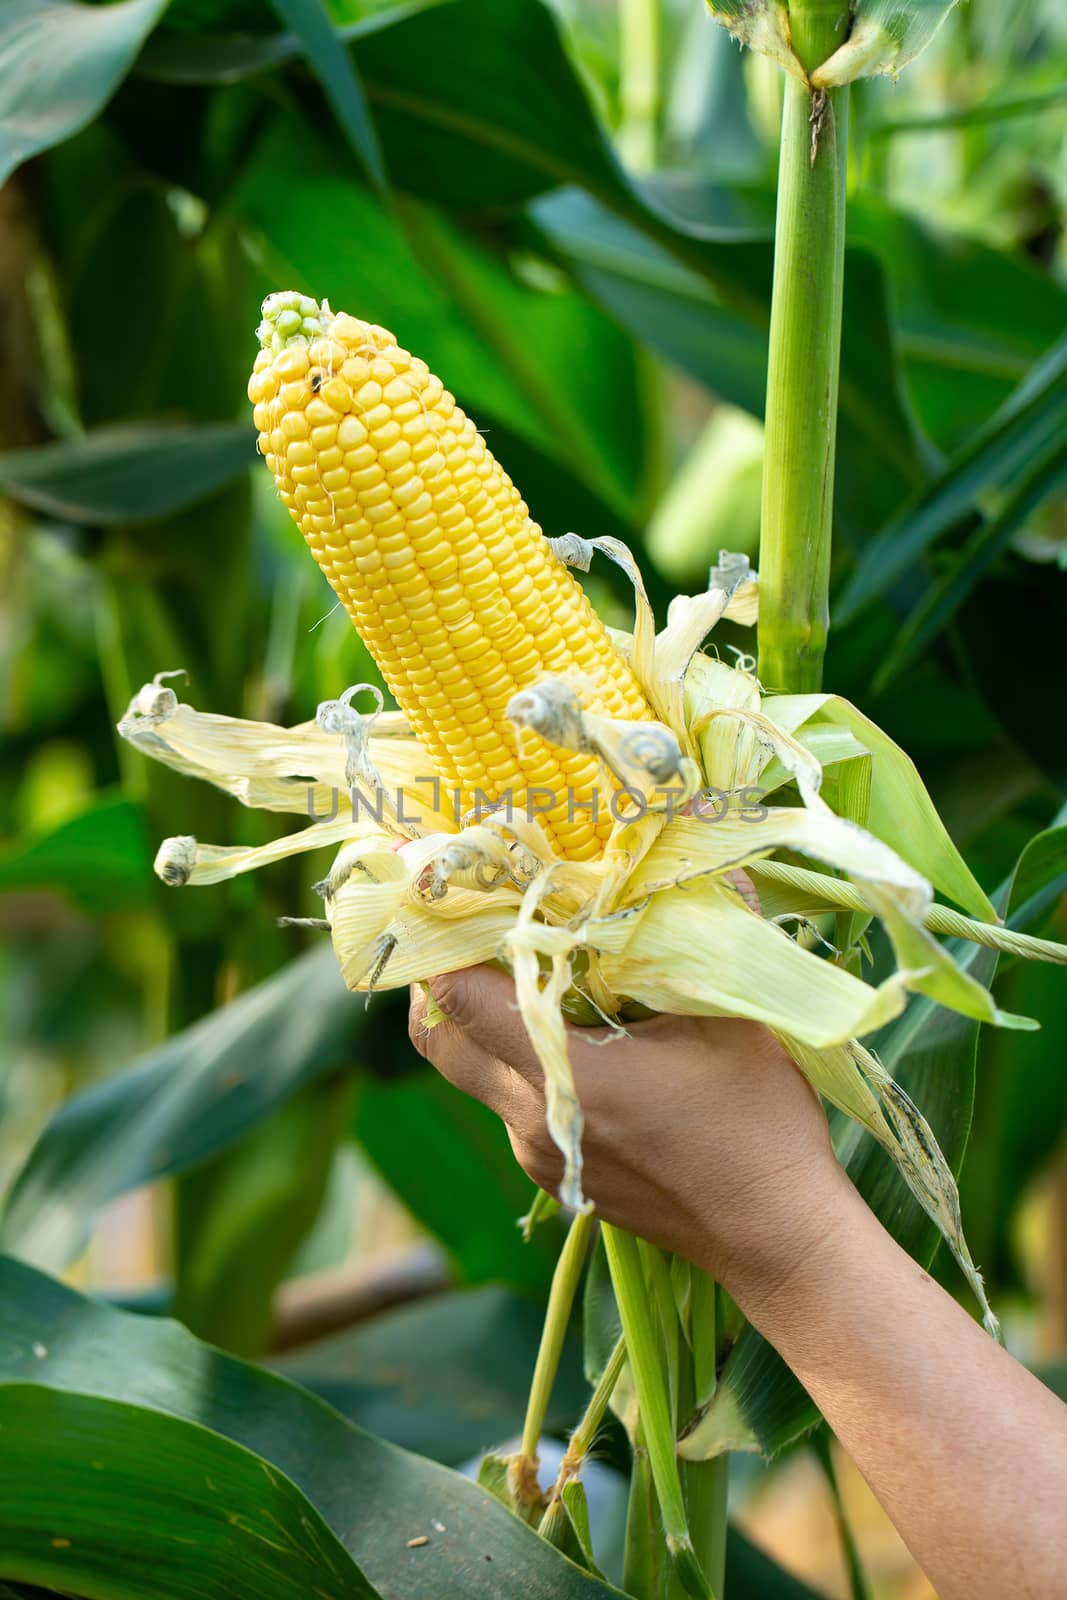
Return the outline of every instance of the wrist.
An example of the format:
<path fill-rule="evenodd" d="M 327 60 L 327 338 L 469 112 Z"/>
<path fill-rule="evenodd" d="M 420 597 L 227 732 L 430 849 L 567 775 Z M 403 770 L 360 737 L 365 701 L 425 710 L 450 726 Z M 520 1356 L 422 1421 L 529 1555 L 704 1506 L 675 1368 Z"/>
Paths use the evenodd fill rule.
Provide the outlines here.
<path fill-rule="evenodd" d="M 807 1168 L 787 1181 L 780 1181 L 753 1215 L 744 1235 L 733 1244 L 717 1271 L 721 1282 L 748 1319 L 769 1337 L 779 1323 L 792 1321 L 807 1307 L 825 1301 L 832 1293 L 832 1286 L 855 1245 L 871 1224 L 879 1234 L 882 1230 L 836 1160 L 831 1159 L 813 1171 Z"/>

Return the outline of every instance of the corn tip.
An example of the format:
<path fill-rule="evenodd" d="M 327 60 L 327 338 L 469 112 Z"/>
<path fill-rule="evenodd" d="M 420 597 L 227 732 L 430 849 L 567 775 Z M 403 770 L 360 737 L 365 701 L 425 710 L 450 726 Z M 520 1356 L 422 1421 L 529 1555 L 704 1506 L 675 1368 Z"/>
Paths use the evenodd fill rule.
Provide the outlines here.
<path fill-rule="evenodd" d="M 313 299 L 296 291 L 276 291 L 266 297 L 262 304 L 262 319 L 257 329 L 257 336 L 262 347 L 278 354 L 291 343 L 299 341 L 306 343 L 322 335 L 332 316 L 327 301 L 321 305 Z"/>

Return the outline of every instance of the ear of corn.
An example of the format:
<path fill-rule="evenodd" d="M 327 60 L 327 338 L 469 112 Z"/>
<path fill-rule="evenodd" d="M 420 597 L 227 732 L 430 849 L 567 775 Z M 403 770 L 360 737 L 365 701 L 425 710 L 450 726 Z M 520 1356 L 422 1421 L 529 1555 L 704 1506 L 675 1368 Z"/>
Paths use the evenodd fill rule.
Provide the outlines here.
<path fill-rule="evenodd" d="M 613 823 L 605 809 L 590 813 L 599 770 L 592 753 L 556 748 L 531 731 L 518 736 L 506 713 L 515 696 L 548 675 L 566 676 L 589 712 L 624 720 L 651 716 L 644 694 L 575 580 L 555 555 L 513 484 L 440 380 L 382 329 L 287 292 L 269 297 L 260 329 L 262 348 L 249 385 L 261 451 L 318 564 L 347 610 L 448 791 L 457 793 L 460 813 L 509 797 L 521 809 L 534 789 L 546 832 L 561 855 L 580 860 L 600 855 Z"/>

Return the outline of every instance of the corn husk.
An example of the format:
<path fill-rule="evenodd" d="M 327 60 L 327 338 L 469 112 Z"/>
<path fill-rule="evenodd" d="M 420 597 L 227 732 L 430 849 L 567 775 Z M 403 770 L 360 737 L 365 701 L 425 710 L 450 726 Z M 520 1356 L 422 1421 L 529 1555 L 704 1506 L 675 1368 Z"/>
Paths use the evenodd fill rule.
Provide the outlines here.
<path fill-rule="evenodd" d="M 316 722 L 289 729 L 197 712 L 158 680 L 136 696 L 118 730 L 147 755 L 214 784 L 247 805 L 315 816 L 306 827 L 259 849 L 218 847 L 182 835 L 162 845 L 156 868 L 168 884 L 211 883 L 301 851 L 342 844 L 319 887 L 338 962 L 352 989 L 392 988 L 495 958 L 515 974 L 517 1001 L 545 1073 L 548 1126 L 565 1159 L 562 1199 L 581 1210 L 581 1109 L 570 1067 L 565 1017 L 576 1004 L 623 1032 L 628 1009 L 749 1017 L 774 1029 L 815 1088 L 880 1139 L 967 1273 L 988 1321 L 992 1319 L 961 1232 L 955 1184 L 930 1132 L 861 1041 L 900 1012 L 912 992 L 997 1026 L 1029 1025 L 1000 1011 L 987 990 L 960 967 L 930 929 L 941 911 L 955 934 L 1056 961 L 1067 951 L 1000 929 L 989 902 L 952 843 L 913 764 L 884 733 L 848 703 L 832 695 L 764 696 L 747 657 L 730 665 L 699 648 L 722 616 L 753 622 L 758 588 L 745 558 L 722 557 L 702 594 L 678 597 L 658 634 L 635 559 L 618 541 L 566 538 L 556 552 L 582 567 L 602 553 L 625 569 L 635 588 L 635 627 L 619 638 L 658 720 L 633 724 L 591 716 L 566 680 L 546 679 L 512 703 L 517 738 L 527 726 L 564 747 L 597 754 L 602 798 L 616 820 L 603 857 L 590 863 L 558 860 L 536 819 L 504 807 L 472 819 L 450 817 L 433 787 L 433 767 L 403 720 L 355 687 L 320 709 Z M 864 977 L 863 930 L 872 917 L 882 922 L 897 960 L 877 984 Z M 849 947 L 834 949 L 811 921 L 829 907 L 843 905 L 853 913 L 831 924 L 856 930 Z M 973 920 L 933 903 L 935 887 L 972 913 Z M 761 863 L 780 869 L 779 877 L 737 876 Z M 842 816 L 822 794 L 827 793 L 852 796 Z"/>

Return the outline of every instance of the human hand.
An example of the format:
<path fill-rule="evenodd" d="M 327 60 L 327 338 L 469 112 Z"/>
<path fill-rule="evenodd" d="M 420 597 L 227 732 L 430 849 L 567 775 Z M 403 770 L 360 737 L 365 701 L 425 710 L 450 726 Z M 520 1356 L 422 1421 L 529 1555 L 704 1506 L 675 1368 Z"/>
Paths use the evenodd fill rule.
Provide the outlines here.
<path fill-rule="evenodd" d="M 601 1218 L 692 1260 L 742 1300 L 761 1299 L 824 1238 L 839 1210 L 842 1193 L 856 1197 L 833 1156 L 825 1118 L 816 1095 L 767 1029 L 744 1019 L 660 1016 L 630 1027 L 629 1036 L 603 1043 L 604 1029 L 569 1029 L 570 1055 L 585 1120 L 583 1186 Z M 542 1071 L 515 1004 L 512 979 L 494 968 L 478 967 L 434 979 L 430 991 L 446 1019 L 426 1029 L 427 997 L 417 986 L 412 992 L 410 1031 L 415 1046 L 447 1079 L 497 1112 L 505 1122 L 517 1159 L 537 1185 L 554 1194 L 562 1174 L 562 1160 L 546 1130 Z"/>
<path fill-rule="evenodd" d="M 1043 1599 L 1062 1595 L 1067 1546 L 1062 1507 L 1067 1441 L 1063 1404 L 984 1333 L 884 1230 L 835 1161 L 819 1100 L 769 1031 L 750 1021 L 662 1016 L 633 1026 L 629 1037 L 599 1046 L 604 1030 L 570 1029 L 570 1053 L 585 1118 L 584 1186 L 600 1217 L 692 1260 L 724 1285 L 805 1386 L 945 1600 L 988 1600 L 1019 1592 Z M 514 984 L 504 973 L 482 966 L 434 980 L 431 993 L 447 1019 L 426 1031 L 426 996 L 413 990 L 410 1027 L 415 1046 L 452 1082 L 488 1105 L 504 1118 L 517 1158 L 535 1182 L 553 1193 L 563 1164 L 545 1129 L 541 1070 L 514 1002 Z"/>

